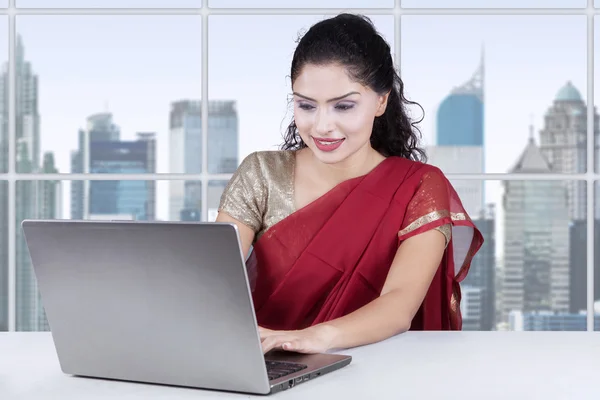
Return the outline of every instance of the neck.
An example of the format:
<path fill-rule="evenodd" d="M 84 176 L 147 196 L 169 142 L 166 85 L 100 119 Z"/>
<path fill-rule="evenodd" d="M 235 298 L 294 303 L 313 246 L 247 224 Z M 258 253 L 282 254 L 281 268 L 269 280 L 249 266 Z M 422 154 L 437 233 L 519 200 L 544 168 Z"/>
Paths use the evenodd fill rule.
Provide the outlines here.
<path fill-rule="evenodd" d="M 378 165 L 384 158 L 384 157 L 371 147 L 369 143 L 364 147 L 341 162 L 333 164 L 327 164 L 319 161 L 311 151 L 310 156 L 317 173 L 325 180 L 333 184 L 337 184 L 346 180 L 365 175 Z"/>

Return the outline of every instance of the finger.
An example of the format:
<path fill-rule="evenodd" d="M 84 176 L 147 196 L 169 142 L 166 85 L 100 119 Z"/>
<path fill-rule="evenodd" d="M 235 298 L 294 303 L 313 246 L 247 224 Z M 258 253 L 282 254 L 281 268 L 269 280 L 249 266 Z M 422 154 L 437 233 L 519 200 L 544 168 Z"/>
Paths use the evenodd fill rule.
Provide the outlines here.
<path fill-rule="evenodd" d="M 272 330 L 260 327 L 259 328 L 259 333 L 261 340 L 261 341 L 273 335 L 277 334 L 277 332 Z"/>
<path fill-rule="evenodd" d="M 283 343 L 289 342 L 292 338 L 289 337 L 285 335 L 278 335 L 274 336 L 270 336 L 266 338 L 266 339 L 262 341 L 263 353 L 266 353 L 270 351 L 275 349 L 279 349 L 282 347 Z"/>
<path fill-rule="evenodd" d="M 264 339 L 261 344 L 262 345 L 263 353 L 264 354 L 265 354 L 274 349 L 276 342 L 272 337 L 271 337 Z"/>
<path fill-rule="evenodd" d="M 282 349 L 288 351 L 301 352 L 305 352 L 306 350 L 306 345 L 305 340 L 293 339 L 294 340 L 289 340 L 283 343 L 282 344 Z"/>

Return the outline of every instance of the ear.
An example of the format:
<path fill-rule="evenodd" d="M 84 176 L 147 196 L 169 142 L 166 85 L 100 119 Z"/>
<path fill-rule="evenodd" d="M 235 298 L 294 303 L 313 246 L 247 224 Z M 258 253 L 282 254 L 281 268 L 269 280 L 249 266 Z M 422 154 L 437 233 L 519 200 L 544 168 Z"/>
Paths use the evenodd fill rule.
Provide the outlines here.
<path fill-rule="evenodd" d="M 378 106 L 376 112 L 376 117 L 378 117 L 384 114 L 387 107 L 387 104 L 390 92 L 389 91 L 385 94 L 379 96 L 378 102 Z"/>

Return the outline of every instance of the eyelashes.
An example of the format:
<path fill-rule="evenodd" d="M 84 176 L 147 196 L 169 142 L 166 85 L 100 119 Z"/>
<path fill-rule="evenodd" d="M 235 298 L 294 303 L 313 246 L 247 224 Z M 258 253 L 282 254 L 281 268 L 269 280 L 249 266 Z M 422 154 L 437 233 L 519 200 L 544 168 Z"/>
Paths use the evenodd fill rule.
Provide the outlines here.
<path fill-rule="evenodd" d="M 353 108 L 355 106 L 352 104 L 339 104 L 334 108 L 344 111 L 349 110 Z"/>
<path fill-rule="evenodd" d="M 310 110 L 314 109 L 314 107 L 312 105 L 304 103 L 299 103 L 298 107 L 303 110 L 309 111 Z"/>
<path fill-rule="evenodd" d="M 346 111 L 351 109 L 354 108 L 354 104 L 344 103 L 340 103 L 335 106 L 335 109 L 341 111 Z M 299 103 L 298 107 L 303 110 L 308 111 L 312 111 L 315 107 L 310 104 L 306 103 Z"/>

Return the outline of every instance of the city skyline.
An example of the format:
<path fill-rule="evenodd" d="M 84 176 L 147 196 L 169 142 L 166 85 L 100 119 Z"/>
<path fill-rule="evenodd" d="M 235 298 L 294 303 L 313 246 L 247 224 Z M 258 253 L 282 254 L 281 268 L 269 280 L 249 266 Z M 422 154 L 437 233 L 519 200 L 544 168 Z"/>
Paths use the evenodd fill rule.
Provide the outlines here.
<path fill-rule="evenodd" d="M 40 90 L 41 138 L 42 151 L 54 151 L 60 173 L 69 171 L 69 154 L 76 146 L 76 131 L 82 127 L 88 115 L 105 111 L 111 112 L 127 138 L 131 139 L 137 130 L 157 132 L 157 147 L 164 150 L 167 140 L 169 102 L 185 99 L 201 99 L 200 37 L 178 43 L 177 49 L 168 49 L 171 38 L 151 33 L 154 22 L 167 26 L 179 26 L 172 37 L 190 37 L 191 30 L 200 35 L 200 19 L 195 16 L 17 16 L 17 30 L 25 44 L 27 59 L 41 78 Z M 542 128 L 543 115 L 551 105 L 553 97 L 567 81 L 572 81 L 586 99 L 585 82 L 585 45 L 566 46 L 585 37 L 585 16 L 405 16 L 402 20 L 402 59 L 400 71 L 405 83 L 407 97 L 420 103 L 425 109 L 425 119 L 420 125 L 424 146 L 434 144 L 435 129 L 433 123 L 439 102 L 456 86 L 467 80 L 478 65 L 482 46 L 486 44 L 486 59 L 485 172 L 504 172 L 526 143 L 531 114 L 536 131 Z M 276 148 L 281 142 L 281 133 L 292 115 L 287 103 L 289 92 L 288 70 L 297 34 L 322 16 L 211 16 L 209 36 L 209 100 L 235 100 L 238 104 L 240 119 L 239 160 L 253 151 Z M 503 54 L 514 51 L 514 41 L 495 33 L 509 21 L 518 35 L 524 29 L 537 28 L 538 33 L 515 54 L 526 56 L 535 43 L 537 62 L 530 56 L 516 70 Z M 432 22 L 449 33 L 451 39 L 462 45 L 451 50 L 443 46 L 430 35 L 419 34 L 423 27 Z M 251 59 L 247 50 L 254 43 L 269 43 L 251 51 L 253 57 L 274 59 L 269 63 L 246 63 L 242 72 L 232 60 L 231 51 L 243 58 Z M 393 16 L 374 16 L 373 21 L 394 49 Z M 187 75 L 164 74 L 171 59 L 191 62 L 196 68 L 182 67 Z M 157 172 L 168 172 L 168 151 L 159 151 L 157 155 Z M 497 203 L 501 196 L 500 186 L 486 185 L 486 199 Z M 232 42 L 231 25 L 248 30 L 249 34 Z M 101 28 L 111 24 L 110 31 L 100 38 L 86 25 Z M 554 66 L 532 81 L 528 80 L 543 64 Z M 565 27 L 559 39 L 553 27 L 557 22 Z M 125 57 L 133 46 L 138 46 L 137 57 Z M 133 37 L 125 32 L 134 24 L 138 33 Z M 145 68 L 155 58 L 161 68 Z M 81 32 L 76 39 L 68 33 L 74 28 Z M 78 58 L 89 60 L 85 67 L 80 66 Z M 507 118 L 503 110 L 515 111 Z M 480 33 L 475 39 L 471 33 L 474 29 Z M 515 83 L 513 88 L 507 87 L 506 81 Z M 270 30 L 277 30 L 281 35 L 272 35 Z M 51 136 L 46 132 L 61 132 Z M 143 96 L 144 90 L 152 96 Z"/>
<path fill-rule="evenodd" d="M 121 129 L 123 140 L 134 140 L 136 132 L 157 132 L 157 147 L 165 148 L 168 143 L 169 111 L 171 102 L 184 99 L 199 99 L 201 95 L 201 16 L 16 16 L 16 30 L 25 45 L 25 58 L 33 64 L 34 72 L 40 77 L 39 110 L 42 116 L 41 129 L 41 150 L 55 152 L 59 172 L 70 171 L 70 151 L 77 149 L 77 131 L 84 128 L 88 116 L 103 112 L 111 112 Z M 157 154 L 157 172 L 168 172 L 168 153 Z M 51 37 L 41 34 L 40 26 L 52 31 Z M 166 23 L 169 28 L 166 32 L 154 28 Z M 72 29 L 82 34 L 72 35 Z M 83 67 L 80 60 L 85 60 Z"/>
<path fill-rule="evenodd" d="M 169 38 L 147 37 L 151 22 L 176 21 L 170 17 L 90 16 L 17 16 L 17 41 L 23 40 L 25 51 L 24 78 L 18 73 L 20 87 L 17 115 L 19 146 L 18 159 L 25 160 L 21 172 L 70 172 L 72 164 L 61 170 L 62 155 L 81 149 L 81 131 L 90 115 L 109 114 L 126 143 L 142 132 L 155 133 L 158 172 L 200 172 L 196 169 L 181 171 L 172 162 L 175 135 L 194 137 L 192 146 L 198 146 L 198 107 L 194 106 L 193 130 L 174 130 L 172 107 L 182 101 L 209 102 L 209 172 L 233 173 L 232 167 L 253 151 L 274 149 L 281 143 L 281 132 L 291 118 L 291 110 L 279 99 L 290 90 L 286 73 L 294 47 L 287 42 L 298 29 L 322 18 L 315 16 L 210 16 L 208 99 L 202 99 L 201 90 L 186 84 L 193 81 L 201 87 L 198 38 L 173 44 Z M 580 118 L 583 109 L 570 103 L 580 97 L 586 102 L 586 47 L 568 41 L 585 35 L 580 16 L 524 17 L 467 16 L 461 17 L 405 16 L 401 25 L 402 47 L 401 72 L 409 100 L 416 100 L 425 107 L 426 118 L 420 126 L 425 138 L 422 146 L 435 145 L 436 121 L 440 104 L 457 87 L 467 81 L 477 67 L 481 51 L 485 48 L 486 76 L 483 138 L 486 172 L 524 173 L 583 172 L 572 165 L 584 164 L 579 146 L 574 153 L 552 148 L 562 133 L 572 146 L 571 137 L 580 142 L 588 123 Z M 519 284 L 536 289 L 526 294 L 532 298 L 519 299 L 512 286 L 510 301 L 504 287 L 498 289 L 505 306 L 496 309 L 505 325 L 512 309 L 537 310 L 547 307 L 564 312 L 569 306 L 569 288 L 565 289 L 565 278 L 581 260 L 574 263 L 568 247 L 557 249 L 561 262 L 549 268 L 547 241 L 568 237 L 572 218 L 561 218 L 562 224 L 543 218 L 564 209 L 560 193 L 571 193 L 570 213 L 580 216 L 587 205 L 580 189 L 568 191 L 563 182 L 543 180 L 522 181 L 513 180 L 485 180 L 487 202 L 495 205 L 494 223 L 486 227 L 496 232 L 494 265 L 487 264 L 480 268 L 495 268 L 498 260 L 505 274 L 496 279 L 503 284 L 514 283 L 515 276 L 531 274 Z M 62 204 L 63 217 L 70 218 L 70 202 L 79 191 L 71 192 L 73 181 L 24 181 L 17 182 L 17 220 L 35 211 L 37 217 L 60 217 L 57 205 Z M 169 182 L 149 175 L 157 206 L 148 214 L 150 219 L 173 219 Z M 501 56 L 510 50 L 498 24 L 509 22 L 515 35 L 535 26 L 537 34 L 512 46 L 511 56 L 519 58 L 519 68 Z M 97 30 L 118 19 L 115 29 L 90 44 L 85 29 L 70 47 L 68 31 L 92 24 Z M 99 183 L 93 187 L 105 187 L 102 198 L 138 187 L 137 199 L 144 200 L 139 181 Z M 420 34 L 430 22 L 451 33 L 447 39 L 461 44 L 450 48 Z M 395 50 L 393 16 L 377 16 L 372 19 Z M 465 306 L 475 315 L 483 309 L 475 307 L 485 296 L 481 287 L 465 289 Z M 213 216 L 224 181 L 207 183 L 209 218 Z M 211 119 L 212 102 L 222 101 L 235 111 L 235 119 Z M 21 239 L 17 240 L 17 273 L 22 273 L 26 252 Z M 182 203 L 187 205 L 187 188 L 198 200 L 198 182 L 184 181 Z M 136 34 L 114 47 L 112 43 L 134 21 Z M 63 30 L 52 37 L 38 37 L 43 23 Z M 559 127 L 565 92 L 568 96 L 568 126 Z M 194 15 L 189 25 L 178 30 L 179 35 L 195 31 L 200 20 Z M 250 33 L 234 39 L 227 29 L 233 25 Z M 125 165 L 112 171 L 145 172 L 140 169 L 130 170 L 132 159 L 120 160 Z M 181 214 L 196 218 L 199 210 L 184 204 Z M 552 21 L 568 28 L 559 35 L 550 29 Z M 30 304 L 38 302 L 30 286 L 18 290 L 27 291 Z M 538 167 L 553 159 L 560 170 Z M 186 142 L 183 147 L 194 165 L 198 164 Z M 484 32 L 478 39 L 468 35 L 469 28 Z M 103 96 L 110 106 L 100 111 L 97 104 Z M 226 160 L 210 158 L 216 147 Z M 98 156 L 94 165 L 101 166 L 109 159 Z M 31 58 L 27 36 L 34 38 Z M 181 67 L 182 75 L 164 73 Z M 43 315 L 37 315 L 36 325 L 43 326 Z M 281 55 L 265 65 L 261 59 Z M 550 190 L 553 194 L 554 204 L 544 195 Z M 236 137 L 223 138 L 234 128 Z M 57 45 L 47 48 L 41 45 L 52 41 Z M 531 222 L 522 225 L 519 215 Z M 30 165 L 24 151 L 34 158 Z M 271 29 L 283 33 L 275 38 Z M 252 47 L 253 43 L 268 43 L 264 46 Z M 282 74 L 279 84 L 272 77 Z M 39 139 L 36 126 L 41 119 Z M 253 25 L 269 28 L 252 30 Z M 54 191 L 62 187 L 62 197 Z M 36 169 L 44 159 L 43 170 Z M 486 282 L 485 274 L 476 280 Z M 113 150 L 123 146 L 114 142 Z M 541 65 L 553 67 L 534 70 Z"/>
<path fill-rule="evenodd" d="M 172 200 L 165 196 L 157 195 L 156 202 L 156 218 L 160 220 L 166 220 L 173 219 L 169 212 L 170 205 L 169 204 Z M 498 190 L 495 194 L 499 197 L 492 198 L 486 197 L 487 203 L 500 204 L 503 193 L 502 189 L 496 189 L 501 186 L 502 181 L 498 180 L 485 180 L 487 192 Z M 62 214 L 66 216 L 71 216 L 70 210 L 71 208 L 71 197 L 69 194 L 72 185 L 71 181 L 64 180 L 62 187 L 64 200 Z M 501 258 L 505 249 L 502 246 L 502 240 L 504 233 L 504 226 L 498 223 L 496 227 L 498 239 L 496 242 L 496 252 Z M 156 184 L 156 189 L 157 193 L 165 193 L 168 189 L 169 182 L 164 180 L 158 180 Z M 168 154 L 168 150 L 158 145 L 157 151 L 158 159 L 162 155 Z M 502 219 L 504 211 L 502 207 L 497 207 L 497 217 Z M 131 137 L 132 132 L 123 132 L 123 136 L 124 140 Z M 507 159 L 507 164 L 512 164 L 514 160 Z M 531 133 L 532 126 L 530 124 L 527 130 Z M 114 121 L 120 129 L 119 121 Z M 457 88 L 461 84 L 456 84 L 452 86 Z M 454 179 L 460 185 L 460 179 Z M 477 215 L 472 214 L 473 219 L 477 217 Z M 519 152 L 523 150 L 517 148 L 516 151 Z M 258 148 L 253 151 L 262 150 Z M 189 179 L 185 182 L 191 182 Z M 41 136 L 43 141 L 43 133 Z M 216 206 L 213 204 L 208 206 Z M 71 172 L 70 167 L 68 172 Z M 508 170 L 503 172 L 509 172 Z"/>
<path fill-rule="evenodd" d="M 168 39 L 142 47 L 141 56 L 114 65 L 117 71 L 108 75 L 98 68 L 98 82 L 87 76 L 80 66 L 74 70 L 72 86 L 60 87 L 65 75 L 60 63 L 51 63 L 43 60 L 72 53 L 63 63 L 76 65 L 72 49 L 80 49 L 92 33 L 84 31 L 77 39 L 70 39 L 68 25 L 73 29 L 85 28 L 85 22 L 101 25 L 109 22 L 115 27 L 107 37 L 97 37 L 86 48 L 91 60 L 120 59 L 111 55 L 126 53 L 150 28 L 148 21 L 172 21 L 170 17 L 120 16 L 115 20 L 113 16 L 50 16 L 18 16 L 17 30 L 25 45 L 25 58 L 32 63 L 34 72 L 40 76 L 41 152 L 52 151 L 55 155 L 58 170 L 62 173 L 70 172 L 69 154 L 76 149 L 76 131 L 83 126 L 87 116 L 107 110 L 100 107 L 106 105 L 123 132 L 123 138 L 132 140 L 137 131 L 157 132 L 157 172 L 168 172 L 168 109 L 171 102 L 184 99 L 199 100 L 201 96 L 200 70 L 194 71 L 195 89 L 187 92 L 198 96 L 176 96 L 172 99 L 163 98 L 164 92 L 151 102 L 152 107 L 133 107 L 135 100 L 148 101 L 134 90 L 129 91 L 127 100 L 114 101 L 109 90 L 99 88 L 109 82 L 116 93 L 128 74 L 132 74 L 140 60 L 148 60 L 160 52 L 150 50 L 167 48 Z M 238 104 L 240 119 L 239 161 L 253 151 L 276 148 L 281 142 L 281 132 L 291 117 L 291 111 L 284 100 L 289 92 L 288 69 L 293 49 L 293 38 L 306 27 L 322 18 L 318 16 L 212 16 L 209 34 L 209 100 L 235 100 Z M 450 31 L 461 45 L 459 49 L 464 58 L 454 56 L 429 37 L 420 36 L 416 42 L 407 39 L 402 42 L 402 61 L 400 68 L 408 99 L 420 102 L 425 109 L 425 120 L 419 124 L 425 146 L 435 143 L 435 116 L 440 102 L 454 88 L 468 80 L 478 65 L 484 43 L 493 43 L 499 39 L 493 34 L 485 42 L 468 35 L 469 27 L 485 33 L 484 26 L 514 18 L 518 21 L 572 21 L 563 35 L 562 43 L 568 43 L 575 33 L 585 34 L 585 24 L 579 24 L 579 16 L 510 16 L 506 17 L 484 16 L 451 17 L 429 16 L 405 16 L 402 25 L 402 37 L 419 30 L 424 18 Z M 486 98 L 484 136 L 485 172 L 505 172 L 526 144 L 532 113 L 536 134 L 542 127 L 543 115 L 550 106 L 555 95 L 566 82 L 573 81 L 576 87 L 586 87 L 568 76 L 546 78 L 560 86 L 556 89 L 546 84 L 542 92 L 550 97 L 542 99 L 541 94 L 530 89 L 519 100 L 503 95 L 496 77 L 507 76 L 493 61 L 501 60 L 500 65 L 508 64 L 488 49 L 485 53 L 486 69 Z M 275 38 L 266 31 L 254 32 L 249 41 L 268 42 L 271 46 L 258 48 L 254 53 L 258 58 L 266 57 L 272 52 L 283 54 L 284 47 L 288 50 L 285 61 L 266 65 L 248 63 L 243 75 L 225 52 L 214 49 L 244 49 L 246 43 L 231 43 L 228 27 L 232 24 L 244 28 L 253 21 L 288 33 Z M 86 100 L 77 102 L 69 99 L 70 108 L 52 100 L 51 94 L 70 90 L 76 86 L 82 86 L 85 92 L 97 94 L 93 96 L 81 94 L 71 97 Z M 373 16 L 373 21 L 394 49 L 393 16 Z M 486 181 L 485 196 L 487 202 L 501 203 L 502 190 L 497 181 Z M 139 36 L 122 41 L 115 51 L 111 46 L 130 23 L 139 23 Z M 39 22 L 54 25 L 66 25 L 53 37 L 39 37 Z M 505 135 L 489 133 L 495 122 L 504 119 L 504 126 L 519 126 Z M 179 28 L 178 33 L 199 28 L 199 18 L 178 15 L 189 25 Z M 157 218 L 167 219 L 168 203 L 158 195 L 157 200 Z M 195 49 L 198 54 L 187 58 L 200 66 L 198 40 L 188 43 L 187 50 Z M 498 110 L 509 109 L 511 101 L 521 106 L 508 119 Z M 565 48 L 566 53 L 585 59 L 584 47 L 578 50 Z M 238 80 L 247 74 L 257 78 L 243 84 Z M 577 65 L 586 65 L 571 59 L 570 70 L 578 70 Z M 535 37 L 545 36 L 552 24 L 541 25 L 546 29 Z M 46 46 L 50 41 L 63 44 L 59 49 Z M 48 136 L 47 131 L 64 132 L 57 138 Z M 140 79 L 129 84 L 138 89 L 143 86 Z M 544 60 L 550 62 L 557 52 L 547 53 Z M 162 192 L 167 182 L 158 182 L 157 189 Z M 516 91 L 527 76 L 515 81 Z M 160 77 L 167 83 L 172 78 L 161 73 Z M 438 68 L 444 58 L 454 60 Z M 503 169 L 490 168 L 500 164 L 499 158 L 503 164 Z M 278 85 L 273 77 L 278 75 L 282 77 Z M 579 90 L 585 102 L 587 91 Z M 33 41 L 31 47 L 23 32 Z M 545 42 L 552 42 L 554 38 L 550 35 Z M 419 93 L 419 97 L 413 99 L 412 93 Z M 177 90 L 186 85 L 182 80 Z M 87 103 L 87 110 L 79 103 Z M 106 66 L 100 62 L 96 68 Z M 424 58 L 420 63 L 412 62 Z M 423 76 L 432 77 L 424 81 Z"/>
<path fill-rule="evenodd" d="M 123 60 L 115 66 L 100 63 L 89 73 L 98 72 L 94 86 L 90 77 L 82 69 L 64 71 L 63 66 L 75 63 L 72 55 L 59 63 L 48 62 L 68 53 L 79 53 L 79 56 L 96 55 L 90 62 L 103 59 L 117 60 L 126 47 L 137 44 L 130 40 L 116 51 L 106 49 L 130 22 L 147 21 L 148 16 L 139 17 L 117 16 L 113 35 L 99 43 L 99 38 L 88 46 L 87 54 L 79 51 L 87 40 L 85 31 L 81 33 L 79 42 L 71 44 L 64 34 L 53 38 L 39 38 L 38 22 L 49 27 L 73 24 L 71 29 L 78 29 L 86 24 L 81 16 L 18 16 L 17 29 L 25 44 L 27 60 L 33 64 L 37 74 L 43 77 L 40 86 L 40 114 L 45 116 L 42 122 L 42 150 L 55 152 L 59 171 L 68 171 L 68 154 L 76 145 L 76 132 L 84 123 L 88 115 L 106 111 L 112 112 L 115 119 L 130 138 L 138 131 L 158 132 L 158 146 L 162 147 L 168 126 L 167 110 L 170 102 L 186 99 L 201 100 L 200 69 L 196 70 L 191 81 L 185 82 L 194 88 L 186 93 L 150 92 L 161 100 L 152 102 L 152 113 L 142 114 L 139 109 L 130 109 L 137 103 L 144 107 L 141 88 L 152 89 L 152 84 L 145 84 L 141 78 L 128 83 L 123 79 L 148 61 L 149 53 L 138 52 L 140 61 Z M 557 52 L 572 64 L 564 73 L 546 72 L 551 77 L 540 92 L 526 88 L 522 90 L 528 99 L 519 99 L 494 93 L 506 81 L 507 74 L 497 75 L 506 62 L 494 63 L 503 57 L 491 50 L 493 40 L 468 39 L 463 36 L 470 29 L 451 29 L 469 21 L 481 21 L 489 16 L 463 17 L 403 16 L 402 30 L 407 36 L 427 19 L 449 29 L 461 43 L 460 54 L 466 57 L 450 57 L 448 52 L 438 48 L 431 52 L 431 42 L 422 37 L 415 43 L 403 39 L 401 74 L 405 82 L 407 97 L 422 104 L 426 110 L 425 119 L 420 125 L 425 146 L 434 144 L 435 129 L 433 123 L 439 102 L 454 87 L 467 80 L 478 65 L 482 44 L 486 43 L 487 82 L 485 141 L 487 150 L 494 148 L 503 137 L 494 126 L 495 121 L 507 117 L 501 110 L 507 110 L 504 103 L 515 100 L 516 105 L 529 104 L 524 107 L 515 107 L 519 111 L 510 116 L 510 126 L 518 126 L 518 129 L 504 129 L 516 142 L 502 162 L 487 153 L 486 172 L 505 172 L 507 167 L 505 159 L 518 156 L 518 149 L 526 144 L 528 125 L 533 114 L 536 131 L 542 128 L 543 114 L 551 105 L 551 99 L 566 82 L 572 81 L 586 102 L 585 40 L 577 51 Z M 289 94 L 288 69 L 295 38 L 302 25 L 306 26 L 321 18 L 300 16 L 272 17 L 212 16 L 209 37 L 209 99 L 237 100 L 240 107 L 240 158 L 256 150 L 276 147 L 281 141 L 281 131 L 292 116 L 286 104 Z M 256 70 L 259 65 L 248 65 L 242 75 L 224 51 L 210 50 L 221 48 L 231 50 L 231 44 L 227 36 L 227 28 L 233 24 L 245 28 L 244 22 L 259 22 L 276 21 L 282 19 L 289 19 L 282 24 L 293 27 L 286 30 L 290 33 L 276 40 L 264 32 L 249 40 L 270 40 L 274 46 L 255 52 L 258 58 L 266 57 L 269 52 L 281 53 L 282 48 L 287 47 L 286 61 L 277 63 L 279 74 L 267 65 L 262 72 Z M 545 30 L 553 30 L 552 18 L 558 18 L 561 22 L 578 20 L 571 27 L 580 34 L 585 35 L 585 21 L 580 22 L 579 16 L 510 16 L 501 18 L 549 19 Z M 393 16 L 375 16 L 374 20 L 393 47 Z M 72 86 L 61 86 L 68 71 L 73 85 L 84 86 L 86 95 L 77 91 L 65 102 L 52 101 L 53 98 L 65 99 L 58 93 L 71 91 Z M 128 91 L 130 101 L 120 100 L 119 91 L 99 90 L 109 80 L 115 89 L 122 85 L 136 90 Z M 197 55 L 190 58 L 200 67 L 200 39 L 194 45 L 171 55 L 173 57 L 196 51 Z M 113 23 L 114 16 L 83 16 L 98 25 Z M 459 61 L 444 64 L 442 74 L 430 67 L 445 58 Z M 169 173 L 166 158 L 159 156 L 157 171 Z M 147 71 L 146 80 L 152 82 L 160 78 L 170 83 L 174 77 L 162 75 L 151 77 Z M 168 54 L 161 54 L 162 48 L 153 43 L 152 52 L 156 58 L 167 58 Z M 527 73 L 514 80 L 516 92 L 527 80 Z M 567 29 L 564 41 L 578 43 L 573 38 L 574 31 Z M 179 33 L 188 29 L 200 29 L 199 20 L 195 19 L 187 28 L 181 29 Z M 119 68 L 125 71 L 108 74 L 103 72 L 104 67 Z M 58 48 L 44 45 L 50 42 L 64 44 Z M 142 23 L 140 34 L 146 33 L 149 27 Z M 245 43 L 238 43 L 233 50 L 241 50 Z M 59 132 L 59 138 L 49 136 L 48 132 Z M 257 95 L 255 88 L 262 89 L 263 95 Z M 256 78 L 248 83 L 244 76 Z M 87 107 L 79 107 L 77 103 L 88 103 Z M 49 26 L 47 17 L 55 21 Z M 153 117 L 159 109 L 161 113 L 159 117 Z M 425 63 L 430 70 L 421 70 Z M 551 57 L 542 61 L 550 63 Z M 166 86 L 157 84 L 158 89 Z M 261 120 L 262 130 L 257 120 Z M 538 36 L 545 36 L 545 31 Z"/>

